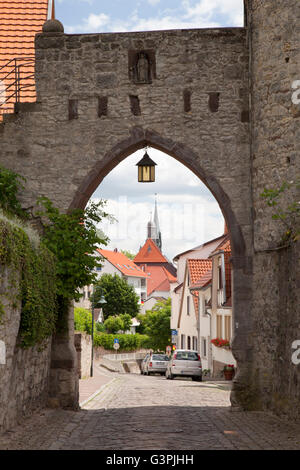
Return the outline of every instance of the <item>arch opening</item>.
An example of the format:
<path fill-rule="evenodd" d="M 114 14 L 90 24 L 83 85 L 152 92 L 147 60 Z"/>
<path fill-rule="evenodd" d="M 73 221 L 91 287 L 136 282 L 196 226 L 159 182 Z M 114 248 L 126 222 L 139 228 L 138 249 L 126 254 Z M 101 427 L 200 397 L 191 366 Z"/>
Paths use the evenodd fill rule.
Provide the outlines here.
<path fill-rule="evenodd" d="M 73 200 L 70 209 L 78 207 L 83 208 L 106 176 L 120 163 L 131 155 L 147 146 L 165 153 L 185 166 L 205 184 L 218 203 L 224 218 L 230 239 L 232 253 L 231 262 L 233 270 L 232 279 L 241 277 L 241 273 L 249 274 L 245 243 L 242 232 L 231 206 L 230 197 L 226 194 L 221 185 L 215 177 L 204 170 L 200 162 L 200 157 L 192 150 L 186 146 L 164 138 L 159 135 L 136 127 L 132 132 L 130 138 L 125 139 L 112 148 L 94 167 L 82 183 Z M 249 355 L 245 348 L 245 336 L 247 332 L 246 327 L 238 331 L 232 325 L 233 349 L 233 354 L 238 363 L 238 366 L 242 365 L 245 355 Z M 241 283 L 233 281 L 232 298 L 232 308 L 234 313 L 236 326 L 240 321 L 243 325 L 243 317 L 246 313 L 243 309 L 245 298 L 244 291 L 240 297 Z M 193 336 L 185 341 L 184 335 L 182 341 L 190 346 L 198 347 L 197 338 Z M 205 350 L 209 349 L 206 339 L 205 341 Z M 233 392 L 232 404 L 236 403 Z M 239 372 L 235 380 L 238 384 Z M 203 304 L 205 309 L 205 299 Z"/>

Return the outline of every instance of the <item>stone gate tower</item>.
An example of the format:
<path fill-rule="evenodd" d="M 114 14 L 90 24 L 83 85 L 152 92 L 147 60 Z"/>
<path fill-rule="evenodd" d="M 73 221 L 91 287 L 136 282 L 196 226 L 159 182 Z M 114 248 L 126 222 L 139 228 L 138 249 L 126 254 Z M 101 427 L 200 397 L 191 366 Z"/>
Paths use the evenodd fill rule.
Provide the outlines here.
<path fill-rule="evenodd" d="M 261 197 L 264 188 L 279 188 L 283 181 L 291 181 L 300 176 L 300 4 L 299 0 L 245 0 L 245 7 L 248 32 L 250 100 L 250 148 L 252 172 L 253 224 L 253 290 L 255 300 L 252 305 L 253 357 L 252 382 L 257 391 L 257 401 L 250 406 L 270 408 L 281 413 L 300 415 L 300 365 L 293 364 L 291 360 L 293 341 L 300 339 L 300 319 L 299 315 L 300 295 L 299 242 L 290 248 L 280 250 L 276 248 L 284 227 L 278 220 L 272 220 L 271 215 Z M 294 200 L 300 200 L 297 194 Z"/>
<path fill-rule="evenodd" d="M 278 247 L 284 226 L 272 218 L 272 212 L 260 195 L 265 187 L 273 188 L 300 175 L 299 143 L 300 139 L 300 0 L 245 0 L 245 27 L 99 34 L 64 34 L 63 24 L 49 20 L 35 40 L 35 72 L 37 103 L 20 103 L 13 115 L 6 115 L 0 125 L 0 164 L 24 176 L 28 182 L 21 195 L 24 208 L 34 208 L 37 197 L 43 195 L 50 198 L 62 211 L 84 206 L 106 175 L 127 156 L 148 145 L 172 156 L 192 170 L 207 186 L 220 204 L 231 238 L 233 275 L 233 352 L 238 364 L 238 373 L 233 384 L 232 405 L 247 409 L 270 409 L 296 418 L 300 416 L 300 365 L 292 361 L 293 345 L 300 337 L 300 302 L 299 241 L 288 247 Z M 72 332 L 73 318 L 70 313 L 68 332 L 62 337 L 53 338 L 50 366 L 50 396 L 58 406 L 78 406 L 78 382 Z"/>

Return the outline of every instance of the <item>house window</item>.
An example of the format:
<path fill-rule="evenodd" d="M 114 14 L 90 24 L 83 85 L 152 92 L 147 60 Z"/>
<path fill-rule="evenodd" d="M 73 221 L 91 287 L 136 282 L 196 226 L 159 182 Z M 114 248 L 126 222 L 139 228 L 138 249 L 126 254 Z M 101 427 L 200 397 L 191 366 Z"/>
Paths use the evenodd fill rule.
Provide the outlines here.
<path fill-rule="evenodd" d="M 225 339 L 229 341 L 231 340 L 232 333 L 231 332 L 231 316 L 228 315 L 224 317 L 225 323 Z"/>
<path fill-rule="evenodd" d="M 185 335 L 181 335 L 181 349 L 185 349 Z"/>
<path fill-rule="evenodd" d="M 191 347 L 191 339 L 189 335 L 187 338 L 187 349 L 189 349 L 190 351 Z"/>
<path fill-rule="evenodd" d="M 217 332 L 217 338 L 222 338 L 222 315 L 217 315 L 217 329 L 216 334 Z"/>
<path fill-rule="evenodd" d="M 191 297 L 187 296 L 187 315 L 190 315 L 190 298 Z"/>
<path fill-rule="evenodd" d="M 193 350 L 197 351 L 197 337 L 193 336 Z"/>

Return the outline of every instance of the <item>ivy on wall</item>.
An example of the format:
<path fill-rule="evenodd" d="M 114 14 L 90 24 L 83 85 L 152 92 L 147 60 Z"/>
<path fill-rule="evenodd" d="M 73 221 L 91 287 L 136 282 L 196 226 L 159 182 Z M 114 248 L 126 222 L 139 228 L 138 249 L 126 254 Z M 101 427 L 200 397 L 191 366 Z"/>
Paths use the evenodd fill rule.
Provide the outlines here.
<path fill-rule="evenodd" d="M 25 348 L 41 343 L 54 332 L 57 317 L 56 300 L 55 267 L 54 255 L 41 243 L 33 242 L 23 228 L 17 226 L 4 217 L 0 217 L 0 265 L 7 268 L 8 276 L 8 288 L 4 295 L 13 310 L 21 307 L 21 315 L 19 331 L 19 344 Z M 5 306 L 1 301 L 0 315 L 3 319 L 5 312 Z"/>
<path fill-rule="evenodd" d="M 8 300 L 12 308 L 17 308 L 21 302 L 21 318 L 19 334 L 20 344 L 25 348 L 41 342 L 55 331 L 63 331 L 67 329 L 67 312 L 73 299 L 77 300 L 81 297 L 80 288 L 96 281 L 96 273 L 95 268 L 102 265 L 98 258 L 93 255 L 100 245 L 107 245 L 108 239 L 96 226 L 106 217 L 113 221 L 115 219 L 103 210 L 106 201 L 101 200 L 97 203 L 90 203 L 85 210 L 77 209 L 65 214 L 55 207 L 47 197 L 40 197 L 37 202 L 41 209 L 35 214 L 40 217 L 40 225 L 43 231 L 41 239 L 25 221 L 30 217 L 22 207 L 18 199 L 18 191 L 23 188 L 24 177 L 0 166 L 0 207 L 3 211 L 0 215 L 0 268 L 9 268 L 9 288 L 0 293 L 0 322 L 5 312 L 5 306 L 1 300 L 1 296 Z"/>

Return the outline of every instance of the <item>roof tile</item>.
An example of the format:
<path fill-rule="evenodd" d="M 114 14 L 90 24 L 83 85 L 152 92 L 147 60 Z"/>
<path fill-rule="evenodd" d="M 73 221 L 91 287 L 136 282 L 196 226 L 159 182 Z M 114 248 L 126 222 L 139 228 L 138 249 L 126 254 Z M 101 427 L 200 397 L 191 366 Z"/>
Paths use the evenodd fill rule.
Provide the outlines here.
<path fill-rule="evenodd" d="M 137 277 L 148 278 L 148 275 L 136 265 L 133 261 L 126 257 L 123 253 L 116 251 L 112 251 L 108 250 L 98 249 L 97 251 L 106 259 L 118 269 L 124 275 L 130 277 Z"/>
<path fill-rule="evenodd" d="M 134 259 L 134 262 L 143 263 L 168 263 L 168 261 L 163 255 L 157 246 L 151 238 L 147 239 L 147 240 Z"/>
<path fill-rule="evenodd" d="M 0 0 L 0 81 L 3 80 L 5 88 L 15 81 L 5 78 L 8 72 L 13 72 L 14 64 L 7 65 L 10 60 L 17 58 L 22 59 L 26 57 L 35 57 L 35 48 L 34 41 L 36 33 L 41 32 L 43 24 L 47 20 L 48 12 L 48 0 Z M 31 88 L 21 91 L 20 101 L 32 102 L 36 100 L 34 73 L 34 60 L 26 68 L 26 73 L 29 78 L 26 82 Z M 8 108 L 5 112 L 13 111 L 15 98 L 10 96 L 13 92 L 10 91 L 6 93 L 7 105 L 4 107 Z M 3 112 L 0 107 L 0 119 Z"/>

